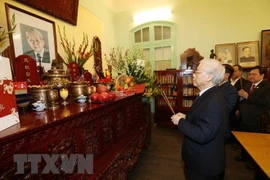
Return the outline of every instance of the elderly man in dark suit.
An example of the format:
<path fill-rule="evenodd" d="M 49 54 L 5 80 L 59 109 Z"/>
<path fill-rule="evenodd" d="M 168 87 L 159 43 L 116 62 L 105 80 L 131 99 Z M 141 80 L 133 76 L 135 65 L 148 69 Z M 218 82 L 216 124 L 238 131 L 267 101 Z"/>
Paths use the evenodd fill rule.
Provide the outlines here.
<path fill-rule="evenodd" d="M 225 140 L 227 121 L 228 119 L 226 105 L 223 92 L 219 85 L 223 79 L 225 73 L 225 69 L 219 61 L 212 59 L 203 59 L 200 63 L 193 75 L 193 84 L 200 89 L 200 95 L 194 102 L 187 114 L 178 113 L 170 118 L 175 125 L 178 125 L 179 129 L 184 135 L 182 150 L 182 156 L 185 163 L 185 167 L 184 169 L 186 180 L 219 180 L 223 179 L 225 168 Z"/>
<path fill-rule="evenodd" d="M 250 71 L 249 76 L 250 83 L 247 83 L 238 93 L 243 99 L 240 104 L 239 110 L 239 114 L 241 119 L 241 131 L 248 132 L 260 132 L 260 119 L 262 115 L 267 115 L 270 103 L 270 86 L 269 82 L 263 80 L 266 75 L 266 69 L 262 67 L 258 66 L 255 66 L 257 67 L 253 67 Z M 245 157 L 245 152 L 242 148 L 242 152 L 241 156 L 236 157 L 236 160 L 242 160 L 247 157 Z M 253 168 L 252 164 L 248 163 L 248 168 L 251 169 Z"/>
<path fill-rule="evenodd" d="M 48 50 L 44 48 L 45 44 L 45 41 L 43 37 L 42 33 L 35 28 L 29 28 L 28 30 L 27 28 L 26 35 L 27 41 L 32 49 L 32 50 L 25 52 L 24 54 L 29 56 L 36 60 L 38 62 L 46 63 L 50 63 L 50 54 Z"/>

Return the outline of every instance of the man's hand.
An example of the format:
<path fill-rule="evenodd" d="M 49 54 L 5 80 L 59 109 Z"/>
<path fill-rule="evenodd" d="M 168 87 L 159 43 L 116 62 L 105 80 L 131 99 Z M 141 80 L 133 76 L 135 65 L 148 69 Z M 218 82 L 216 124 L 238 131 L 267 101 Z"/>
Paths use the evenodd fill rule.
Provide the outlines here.
<path fill-rule="evenodd" d="M 172 120 L 173 124 L 178 125 L 179 122 L 181 118 L 185 119 L 186 115 L 182 113 L 178 113 L 176 114 L 171 117 L 171 122 Z"/>
<path fill-rule="evenodd" d="M 238 95 L 243 98 L 246 99 L 248 98 L 248 93 L 242 89 L 238 91 Z"/>

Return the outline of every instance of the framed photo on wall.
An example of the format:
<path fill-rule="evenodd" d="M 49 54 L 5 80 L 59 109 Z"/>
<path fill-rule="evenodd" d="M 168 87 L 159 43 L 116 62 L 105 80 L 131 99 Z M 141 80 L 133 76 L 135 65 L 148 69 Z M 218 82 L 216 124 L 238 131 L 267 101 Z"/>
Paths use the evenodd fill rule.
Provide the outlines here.
<path fill-rule="evenodd" d="M 55 26 L 54 22 L 14 6 L 7 3 L 5 3 L 7 17 L 8 27 L 10 31 L 11 25 L 10 21 L 13 14 L 15 15 L 15 21 L 17 26 L 14 33 L 11 36 L 10 41 L 11 49 L 13 49 L 15 57 L 23 54 L 27 55 L 31 57 L 38 62 L 41 61 L 41 65 L 43 66 L 46 71 L 50 69 L 52 60 L 56 58 L 57 49 L 56 45 Z"/>
<path fill-rule="evenodd" d="M 228 43 L 226 44 L 219 44 L 215 45 L 216 58 L 223 64 L 235 65 L 236 64 L 235 57 L 235 43 Z"/>
<path fill-rule="evenodd" d="M 253 67 L 260 64 L 259 63 L 258 48 L 259 42 L 257 41 L 251 41 L 249 42 L 243 42 L 237 43 L 237 54 L 238 64 L 242 66 L 243 67 Z"/>
<path fill-rule="evenodd" d="M 270 64 L 270 29 L 268 30 L 262 30 L 261 35 L 261 52 L 262 66 L 269 66 Z"/>
<path fill-rule="evenodd" d="M 27 5 L 37 9 L 43 12 L 51 15 L 58 18 L 70 23 L 70 24 L 75 25 L 77 25 L 77 18 L 78 14 L 79 0 L 68 0 L 57 1 L 57 4 L 54 3 L 54 0 L 15 0 L 21 2 Z"/>

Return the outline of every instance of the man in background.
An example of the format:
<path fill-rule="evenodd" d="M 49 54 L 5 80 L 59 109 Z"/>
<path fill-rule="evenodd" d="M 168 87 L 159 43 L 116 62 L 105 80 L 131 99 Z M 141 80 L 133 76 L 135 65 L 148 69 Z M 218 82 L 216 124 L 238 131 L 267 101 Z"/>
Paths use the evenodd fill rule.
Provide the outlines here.
<path fill-rule="evenodd" d="M 230 79 L 231 84 L 234 86 L 237 91 L 237 92 L 244 87 L 247 82 L 248 84 L 248 81 L 244 78 L 242 77 L 243 71 L 242 66 L 238 65 L 234 65 L 233 67 L 234 71 L 233 74 Z M 240 130 L 240 121 L 238 117 L 239 115 L 239 111 L 238 111 L 240 103 L 240 96 L 238 96 L 235 107 L 233 108 L 232 115 L 230 118 L 231 131 L 232 130 Z"/>
<path fill-rule="evenodd" d="M 226 70 L 218 60 L 210 59 L 205 59 L 200 61 L 200 63 L 197 69 L 193 74 L 193 85 L 200 89 L 199 97 L 194 102 L 187 114 L 179 113 L 170 117 L 172 121 L 184 135 L 182 150 L 182 157 L 186 167 L 184 169 L 186 180 L 223 180 L 225 169 L 225 141 L 227 122 L 228 118 L 227 115 L 226 104 L 223 92 L 219 85 L 223 79 Z"/>
<path fill-rule="evenodd" d="M 232 137 L 229 120 L 232 114 L 232 111 L 236 103 L 238 96 L 236 89 L 231 85 L 230 80 L 230 79 L 233 74 L 234 70 L 232 66 L 228 64 L 223 64 L 223 65 L 225 68 L 225 73 L 224 78 L 220 86 L 223 91 L 225 100 L 226 102 L 228 119 L 227 130 L 227 140 L 230 141 Z"/>
<path fill-rule="evenodd" d="M 25 52 L 24 54 L 29 56 L 36 60 L 38 62 L 46 63 L 50 63 L 50 54 L 48 50 L 44 48 L 45 42 L 43 36 L 41 32 L 34 28 L 28 28 L 26 32 L 26 38 L 28 43 L 32 49 L 32 50 Z"/>
<path fill-rule="evenodd" d="M 270 104 L 270 83 L 263 80 L 266 75 L 266 69 L 260 66 L 256 66 L 251 69 L 249 75 L 249 79 L 250 83 L 247 83 L 239 92 L 238 90 L 238 95 L 242 97 L 243 99 L 240 104 L 239 111 L 239 117 L 241 120 L 241 131 L 248 132 L 261 132 L 260 124 L 260 120 L 262 115 L 268 115 L 269 106 Z M 249 160 L 246 152 L 242 147 L 242 152 L 240 156 L 236 157 L 236 160 L 241 161 L 245 160 Z M 249 169 L 254 169 L 254 163 L 249 162 L 246 167 Z"/>

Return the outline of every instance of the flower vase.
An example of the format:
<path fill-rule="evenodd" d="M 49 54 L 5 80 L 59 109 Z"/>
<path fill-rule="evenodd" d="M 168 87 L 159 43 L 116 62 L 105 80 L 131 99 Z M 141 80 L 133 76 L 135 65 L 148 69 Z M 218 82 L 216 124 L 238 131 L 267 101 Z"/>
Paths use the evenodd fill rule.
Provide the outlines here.
<path fill-rule="evenodd" d="M 143 96 L 142 98 L 142 102 L 145 103 L 150 103 L 150 100 L 151 98 Z"/>
<path fill-rule="evenodd" d="M 142 84 L 135 84 L 136 93 L 138 94 L 139 93 L 144 93 L 145 88 L 146 84 L 144 83 L 140 83 Z"/>
<path fill-rule="evenodd" d="M 84 71 L 85 71 L 83 67 L 79 66 L 79 70 L 80 76 L 78 76 L 77 81 L 85 81 L 85 77 L 84 74 L 85 76 Z"/>

